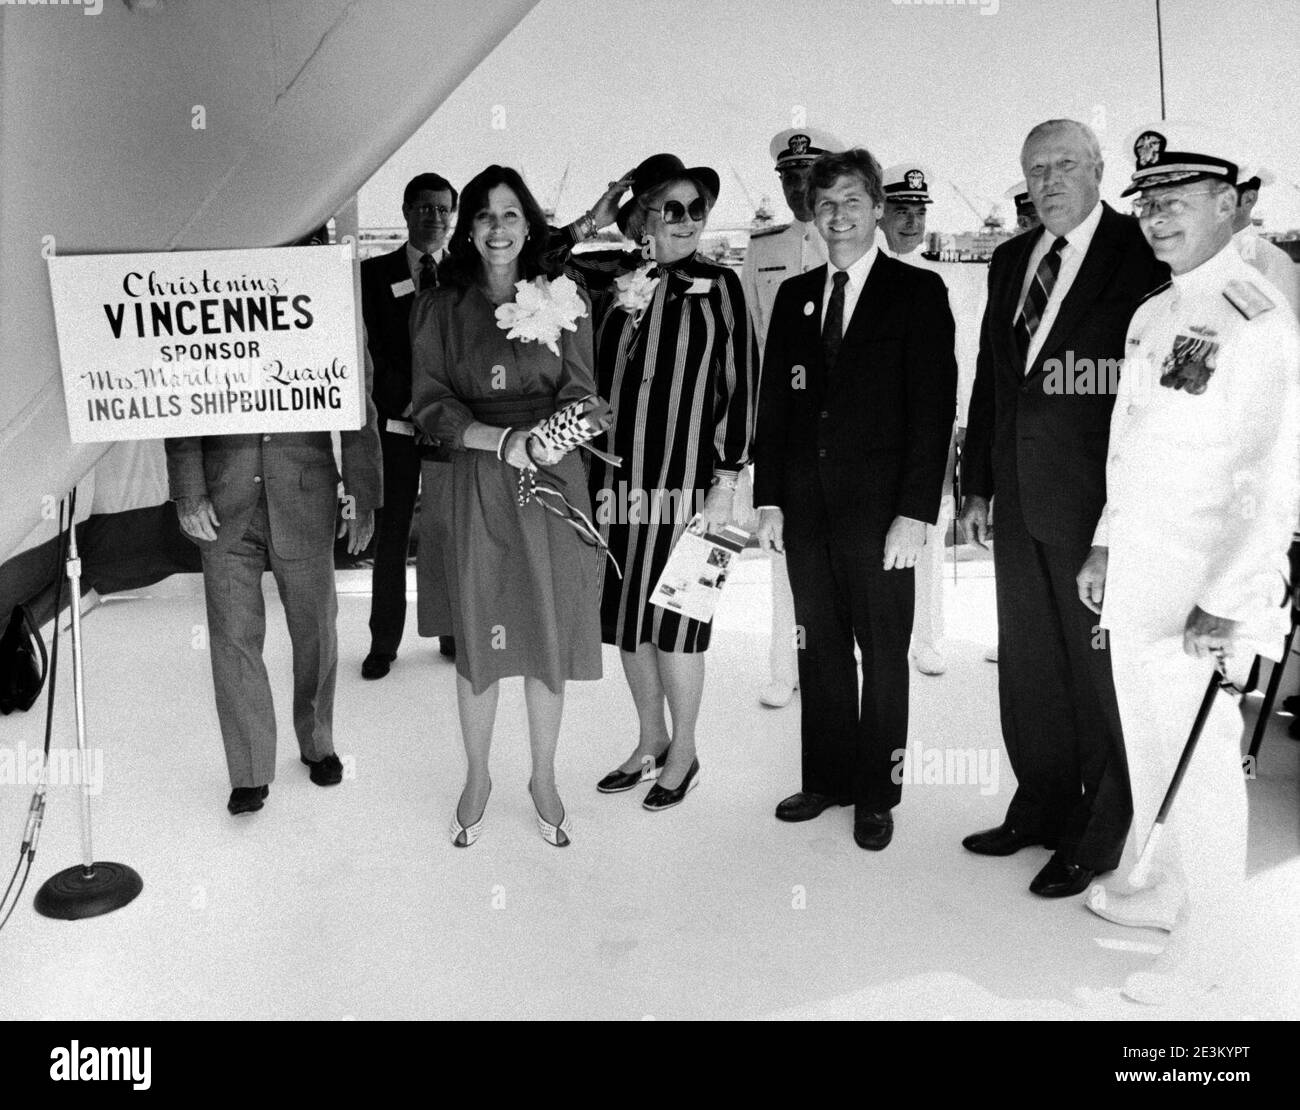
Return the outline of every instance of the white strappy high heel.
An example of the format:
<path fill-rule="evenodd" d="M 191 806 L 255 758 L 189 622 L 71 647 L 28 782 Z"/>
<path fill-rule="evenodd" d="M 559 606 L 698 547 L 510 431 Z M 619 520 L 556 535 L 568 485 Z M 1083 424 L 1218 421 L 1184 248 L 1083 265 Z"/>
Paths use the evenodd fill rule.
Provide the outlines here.
<path fill-rule="evenodd" d="M 491 783 L 489 779 L 488 797 L 477 821 L 468 826 L 464 826 L 460 823 L 458 815 L 458 808 L 453 810 L 453 815 L 450 823 L 449 832 L 453 846 L 461 848 L 468 847 L 476 842 L 482 831 L 487 804 L 491 794 Z"/>

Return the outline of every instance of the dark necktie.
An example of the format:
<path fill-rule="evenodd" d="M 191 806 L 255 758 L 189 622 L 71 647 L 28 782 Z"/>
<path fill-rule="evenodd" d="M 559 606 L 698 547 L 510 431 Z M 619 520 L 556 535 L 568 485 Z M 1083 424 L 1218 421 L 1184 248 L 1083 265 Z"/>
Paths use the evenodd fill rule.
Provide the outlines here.
<path fill-rule="evenodd" d="M 430 253 L 426 252 L 420 256 L 419 262 L 420 292 L 437 287 L 437 270 Z"/>
<path fill-rule="evenodd" d="M 821 337 L 824 363 L 827 372 L 833 371 L 842 339 L 845 290 L 848 280 L 848 273 L 843 270 L 836 270 L 833 275 L 833 288 L 828 304 Z"/>
<path fill-rule="evenodd" d="M 1040 324 L 1059 274 L 1061 262 L 1061 252 L 1068 243 L 1064 237 L 1058 237 L 1040 262 L 1029 287 L 1023 306 L 1014 326 L 1014 331 L 1023 371 L 1027 371 L 1028 367 L 1024 366 L 1032 339 Z"/>

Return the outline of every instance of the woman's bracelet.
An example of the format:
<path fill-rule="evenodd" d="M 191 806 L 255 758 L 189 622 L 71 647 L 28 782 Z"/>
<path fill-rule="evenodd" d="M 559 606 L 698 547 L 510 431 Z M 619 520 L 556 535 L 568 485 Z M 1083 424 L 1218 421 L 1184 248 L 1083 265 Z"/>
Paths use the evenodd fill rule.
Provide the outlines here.
<path fill-rule="evenodd" d="M 505 461 L 504 450 L 510 436 L 515 429 L 506 426 L 501 435 L 496 451 L 496 455 L 499 460 Z"/>
<path fill-rule="evenodd" d="M 579 233 L 582 240 L 588 239 L 595 235 L 598 230 L 593 212 L 589 210 L 578 219 L 579 229 Z"/>

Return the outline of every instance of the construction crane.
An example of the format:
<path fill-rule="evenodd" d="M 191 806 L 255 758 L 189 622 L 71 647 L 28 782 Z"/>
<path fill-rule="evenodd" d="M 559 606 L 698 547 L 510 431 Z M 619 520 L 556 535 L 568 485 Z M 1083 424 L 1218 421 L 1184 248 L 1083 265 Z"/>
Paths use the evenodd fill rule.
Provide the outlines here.
<path fill-rule="evenodd" d="M 987 213 L 982 215 L 969 198 L 955 182 L 949 182 L 953 189 L 980 222 L 983 227 L 989 231 L 1000 230 L 1003 226 L 1003 221 L 997 214 L 996 205 L 991 205 L 988 209 Z"/>
<path fill-rule="evenodd" d="M 770 197 L 764 195 L 756 204 L 742 177 L 733 163 L 728 163 L 733 175 L 754 215 L 751 223 L 751 227 L 762 227 L 772 224 L 775 218 L 775 214 Z"/>
<path fill-rule="evenodd" d="M 543 206 L 543 212 L 548 222 L 553 222 L 569 177 L 571 163 L 567 161 L 562 176 L 556 188 L 552 204 Z"/>

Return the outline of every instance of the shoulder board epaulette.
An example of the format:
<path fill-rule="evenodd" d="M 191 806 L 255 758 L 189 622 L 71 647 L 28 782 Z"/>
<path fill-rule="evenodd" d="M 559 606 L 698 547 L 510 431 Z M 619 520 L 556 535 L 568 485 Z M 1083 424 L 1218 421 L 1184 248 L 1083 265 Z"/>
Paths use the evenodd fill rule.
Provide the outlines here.
<path fill-rule="evenodd" d="M 1150 291 L 1141 298 L 1135 308 L 1143 304 L 1166 291 L 1171 287 L 1172 282 L 1167 280 L 1158 286 Z"/>
<path fill-rule="evenodd" d="M 751 231 L 749 236 L 751 240 L 774 235 L 789 229 L 790 224 L 782 224 L 780 225 L 768 226 Z"/>
<path fill-rule="evenodd" d="M 1229 282 L 1222 292 L 1224 296 L 1248 321 L 1276 307 L 1275 303 L 1254 284 L 1245 280 L 1238 279 Z"/>

